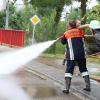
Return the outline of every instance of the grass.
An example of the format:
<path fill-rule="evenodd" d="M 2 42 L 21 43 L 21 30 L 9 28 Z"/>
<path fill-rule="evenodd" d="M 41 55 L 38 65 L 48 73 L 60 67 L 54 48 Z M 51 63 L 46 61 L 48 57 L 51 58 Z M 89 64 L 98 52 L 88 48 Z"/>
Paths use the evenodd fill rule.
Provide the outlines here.
<path fill-rule="evenodd" d="M 59 59 L 63 59 L 64 58 L 64 54 L 59 54 L 55 53 L 57 54 L 44 53 L 40 56 L 46 58 L 48 58 Z M 91 62 L 100 63 L 100 58 L 87 57 L 87 61 Z"/>
<path fill-rule="evenodd" d="M 89 62 L 93 62 L 98 63 L 100 64 L 100 58 L 91 57 L 87 57 L 87 61 Z"/>
<path fill-rule="evenodd" d="M 58 59 L 63 59 L 64 58 L 64 54 L 55 54 L 43 53 L 41 56 L 45 58 L 49 58 Z M 100 58 L 87 57 L 87 61 L 91 62 L 100 63 Z"/>
<path fill-rule="evenodd" d="M 91 75 L 98 76 L 100 76 L 100 72 L 94 72 L 96 73 L 92 73 Z"/>
<path fill-rule="evenodd" d="M 41 57 L 46 58 L 59 59 L 63 59 L 64 58 L 64 54 L 53 54 L 43 53 L 41 56 Z"/>

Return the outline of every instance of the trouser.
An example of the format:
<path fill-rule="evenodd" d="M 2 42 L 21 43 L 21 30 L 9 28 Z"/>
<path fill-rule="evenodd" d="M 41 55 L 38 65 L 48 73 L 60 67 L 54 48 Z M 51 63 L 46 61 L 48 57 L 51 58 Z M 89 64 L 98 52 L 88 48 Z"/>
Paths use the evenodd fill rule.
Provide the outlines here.
<path fill-rule="evenodd" d="M 67 65 L 65 74 L 66 86 L 66 90 L 62 91 L 65 93 L 69 93 L 69 89 L 71 84 L 71 79 L 73 74 L 74 68 L 76 64 L 76 61 L 79 67 L 79 69 L 82 74 L 82 75 L 85 80 L 86 85 L 86 89 L 85 87 L 84 90 L 89 91 L 91 91 L 90 85 L 90 81 L 88 71 L 86 67 L 86 59 L 84 58 L 85 59 L 71 60 L 67 60 Z"/>
<path fill-rule="evenodd" d="M 83 77 L 87 75 L 88 75 L 88 71 L 86 67 L 86 59 L 85 58 L 83 59 L 71 60 L 67 60 L 66 69 L 65 73 L 65 77 L 69 77 L 72 78 L 73 73 L 75 65 L 76 65 L 76 61 L 79 67 L 79 69 Z"/>

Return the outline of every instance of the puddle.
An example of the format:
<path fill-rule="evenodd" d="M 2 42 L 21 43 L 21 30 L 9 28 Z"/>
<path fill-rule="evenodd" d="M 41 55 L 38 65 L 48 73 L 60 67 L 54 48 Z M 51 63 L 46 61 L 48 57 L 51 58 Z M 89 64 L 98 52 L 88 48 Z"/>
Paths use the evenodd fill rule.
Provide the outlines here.
<path fill-rule="evenodd" d="M 57 90 L 55 88 L 51 87 L 44 87 L 38 86 L 40 87 L 36 87 L 36 91 L 37 89 L 35 96 L 33 97 L 38 98 L 45 98 L 55 96 L 57 95 Z"/>
<path fill-rule="evenodd" d="M 91 79 L 91 83 L 100 85 L 100 83 L 96 81 Z"/>

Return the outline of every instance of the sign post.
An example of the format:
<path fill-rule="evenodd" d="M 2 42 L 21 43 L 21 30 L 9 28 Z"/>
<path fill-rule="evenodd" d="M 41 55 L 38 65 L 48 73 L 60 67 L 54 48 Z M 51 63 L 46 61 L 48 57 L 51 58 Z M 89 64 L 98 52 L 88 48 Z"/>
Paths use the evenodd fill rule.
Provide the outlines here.
<path fill-rule="evenodd" d="M 32 41 L 32 45 L 34 43 L 34 39 L 35 29 L 36 26 L 40 21 L 39 17 L 36 15 L 35 15 L 31 18 L 30 19 L 31 21 L 34 26 L 33 29 Z"/>

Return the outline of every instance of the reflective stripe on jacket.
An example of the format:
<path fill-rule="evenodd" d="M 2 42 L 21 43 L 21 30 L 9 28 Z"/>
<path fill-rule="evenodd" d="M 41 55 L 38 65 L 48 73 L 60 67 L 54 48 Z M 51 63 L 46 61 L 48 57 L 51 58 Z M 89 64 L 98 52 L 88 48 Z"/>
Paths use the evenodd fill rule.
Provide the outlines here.
<path fill-rule="evenodd" d="M 85 33 L 80 29 L 75 28 L 77 29 L 72 29 L 65 32 L 61 41 L 63 45 L 64 44 L 68 44 L 67 49 L 67 59 L 70 60 L 81 59 L 85 58 L 84 45 L 84 35 Z"/>

